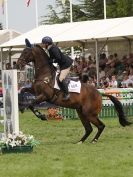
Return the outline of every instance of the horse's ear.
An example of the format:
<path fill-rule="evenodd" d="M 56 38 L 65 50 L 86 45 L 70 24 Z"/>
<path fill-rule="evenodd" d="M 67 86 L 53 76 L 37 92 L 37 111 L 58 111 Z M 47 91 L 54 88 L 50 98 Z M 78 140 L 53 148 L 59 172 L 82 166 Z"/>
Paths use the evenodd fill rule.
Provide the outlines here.
<path fill-rule="evenodd" d="M 29 40 L 26 38 L 25 41 L 26 46 L 30 48 L 32 47 L 32 46 Z"/>

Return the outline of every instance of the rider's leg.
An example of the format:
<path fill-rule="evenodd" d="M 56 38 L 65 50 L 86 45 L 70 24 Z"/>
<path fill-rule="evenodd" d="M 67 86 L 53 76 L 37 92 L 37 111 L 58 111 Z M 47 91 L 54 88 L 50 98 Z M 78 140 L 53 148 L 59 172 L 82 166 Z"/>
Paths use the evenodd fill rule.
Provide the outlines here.
<path fill-rule="evenodd" d="M 61 70 L 59 78 L 59 86 L 64 93 L 64 98 L 62 99 L 67 100 L 71 97 L 70 96 L 68 89 L 68 86 L 65 81 L 65 79 L 68 74 L 70 70 L 70 66 L 69 68 L 62 70 Z"/>

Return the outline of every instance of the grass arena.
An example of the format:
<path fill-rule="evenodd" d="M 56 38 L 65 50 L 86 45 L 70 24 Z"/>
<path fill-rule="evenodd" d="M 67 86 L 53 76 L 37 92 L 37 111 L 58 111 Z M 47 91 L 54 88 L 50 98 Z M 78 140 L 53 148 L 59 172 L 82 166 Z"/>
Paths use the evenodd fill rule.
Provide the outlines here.
<path fill-rule="evenodd" d="M 23 132 L 28 135 L 33 135 L 38 142 L 39 140 L 39 144 L 33 148 L 33 152 L 29 153 L 5 153 L 0 155 L 0 171 L 1 169 L 0 177 L 43 177 L 47 176 L 52 177 L 115 177 L 131 177 L 133 173 L 133 152 L 132 154 L 133 144 L 132 138 L 133 132 L 133 124 L 127 127 L 123 127 L 119 124 L 117 116 L 108 119 L 105 113 L 105 118 L 100 118 L 106 126 L 105 130 L 97 143 L 91 143 L 92 138 L 97 130 L 95 126 L 93 126 L 94 131 L 93 131 L 88 139 L 82 144 L 77 144 L 79 137 L 83 134 L 84 130 L 81 121 L 77 117 L 72 110 L 62 110 L 58 109 L 40 109 L 40 112 L 48 115 L 48 121 L 42 121 L 36 118 L 34 114 L 31 111 L 27 110 L 22 114 L 19 111 L 19 130 Z M 133 118 L 129 115 L 127 116 L 129 121 L 133 122 Z M 10 88 L 10 83 L 9 86 L 5 87 L 7 92 Z M 0 132 L 3 132 L 3 126 L 0 126 Z M 132 111 L 128 109 L 128 112 L 132 114 Z M 57 113 L 64 113 L 64 115 L 59 114 Z M 8 114 L 11 111 L 7 110 Z M 73 115 L 73 119 L 71 116 L 68 115 Z M 111 111 L 111 112 L 113 116 L 113 111 Z M 104 110 L 103 112 L 108 112 Z M 1 121 L 3 118 L 1 116 Z"/>
<path fill-rule="evenodd" d="M 57 120 L 41 121 L 36 118 L 32 113 L 27 111 L 23 114 L 20 114 L 20 130 L 23 130 L 26 134 L 30 134 L 34 135 L 37 140 L 41 143 L 35 147 L 32 153 L 6 154 L 1 154 L 0 161 L 1 166 L 0 167 L 1 172 L 0 175 L 2 177 L 42 177 L 46 176 L 53 177 L 69 177 L 67 176 L 76 177 L 128 177 L 132 177 L 133 171 L 133 155 L 132 151 L 133 147 L 133 125 L 124 128 L 119 125 L 117 118 L 107 119 L 105 118 L 101 120 L 106 124 L 105 130 L 100 139 L 98 143 L 94 144 L 90 143 L 90 141 L 94 135 L 96 129 L 94 126 L 94 132 L 90 136 L 90 137 L 84 144 L 80 145 L 76 144 L 78 140 L 79 136 L 81 136 L 84 130 L 79 119 L 71 120 L 68 119 L 64 120 Z"/>

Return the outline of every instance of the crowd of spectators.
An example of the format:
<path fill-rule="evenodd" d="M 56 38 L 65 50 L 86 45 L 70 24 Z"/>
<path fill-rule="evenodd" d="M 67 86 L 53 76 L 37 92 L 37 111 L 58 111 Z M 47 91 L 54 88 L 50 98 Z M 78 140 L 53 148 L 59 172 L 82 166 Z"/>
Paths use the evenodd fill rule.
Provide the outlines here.
<path fill-rule="evenodd" d="M 133 87 L 133 54 L 131 53 L 120 58 L 119 57 L 117 53 L 112 54 L 107 57 L 105 53 L 102 53 L 99 57 L 99 88 L 122 88 Z M 88 58 L 80 57 L 76 57 L 74 61 L 74 64 L 71 69 L 70 75 L 73 76 L 78 76 L 84 80 L 84 81 L 97 87 L 96 76 L 96 62 L 90 55 Z"/>
<path fill-rule="evenodd" d="M 84 56 L 79 56 L 75 58 L 73 66 L 71 68 L 70 72 L 70 76 L 79 76 L 82 81 L 92 85 L 98 88 L 124 88 L 133 87 L 133 53 L 128 54 L 130 55 L 125 55 L 121 58 L 120 59 L 117 53 L 112 54 L 107 57 L 105 53 L 101 53 L 99 57 L 99 84 L 97 87 L 97 82 L 96 63 L 95 58 L 92 58 L 91 55 L 87 58 L 83 57 Z M 19 77 L 22 85 L 27 84 L 27 80 L 29 82 L 28 76 L 26 80 L 25 78 L 24 73 L 20 73 L 20 77 Z M 16 62 L 13 62 L 13 66 L 11 68 L 11 66 L 8 62 L 6 65 L 6 69 L 16 69 Z"/>

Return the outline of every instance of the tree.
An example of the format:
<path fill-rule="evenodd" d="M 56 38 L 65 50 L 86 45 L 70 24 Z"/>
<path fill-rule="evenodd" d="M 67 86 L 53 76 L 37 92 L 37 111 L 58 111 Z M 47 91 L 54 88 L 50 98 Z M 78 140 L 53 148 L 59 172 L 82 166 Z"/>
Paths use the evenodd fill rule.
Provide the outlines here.
<path fill-rule="evenodd" d="M 80 0 L 80 2 L 81 6 L 80 6 L 82 10 L 86 14 L 88 19 L 91 20 L 89 19 L 93 20 L 98 19 L 103 19 L 104 17 L 103 8 L 104 10 L 103 4 L 103 0 Z"/>
<path fill-rule="evenodd" d="M 133 12 L 133 0 L 106 0 L 106 8 L 107 18 L 114 18 L 123 17 L 132 16 Z M 102 0 L 80 0 L 81 4 L 81 8 L 87 13 L 88 13 L 88 15 L 89 19 L 95 20 L 93 19 L 103 19 L 104 17 L 104 1 Z"/>
<path fill-rule="evenodd" d="M 66 0 L 65 4 L 63 5 L 61 0 L 56 0 L 56 4 L 54 8 L 52 5 L 50 5 L 47 7 L 49 12 L 48 14 L 42 17 L 43 19 L 41 23 L 44 24 L 50 24 L 61 23 L 70 22 L 70 4 L 69 0 Z M 76 21 L 81 21 L 86 20 L 88 19 L 88 15 L 80 8 L 80 3 L 79 5 L 75 4 L 72 4 L 73 12 L 73 19 L 74 23 Z"/>
<path fill-rule="evenodd" d="M 108 0 L 107 3 L 108 1 L 107 6 L 107 17 L 109 18 L 124 17 L 132 16 L 133 12 L 133 1 L 131 0 Z"/>
<path fill-rule="evenodd" d="M 73 10 L 73 20 L 74 22 L 79 21 L 92 20 L 99 19 L 103 19 L 104 17 L 104 1 L 102 0 L 80 0 L 76 2 L 79 2 L 77 6 L 77 4 L 73 4 L 72 6 Z M 52 24 L 59 23 L 70 22 L 70 4 L 69 0 L 66 0 L 65 5 L 62 4 L 61 0 L 56 0 L 56 7 L 51 6 L 48 6 L 49 13 L 48 15 L 43 17 L 42 24 L 44 23 L 47 24 Z M 121 17 L 132 16 L 133 12 L 133 0 L 106 0 L 106 8 L 107 18 L 114 18 Z"/>
<path fill-rule="evenodd" d="M 53 5 L 48 5 L 47 10 L 48 8 L 49 13 L 41 18 L 43 18 L 43 19 L 41 23 L 44 24 L 52 24 L 61 23 L 68 22 L 69 20 L 69 18 L 68 9 L 66 5 L 64 7 L 63 4 L 62 5 L 61 0 L 56 0 L 56 7 L 51 6 Z"/>

